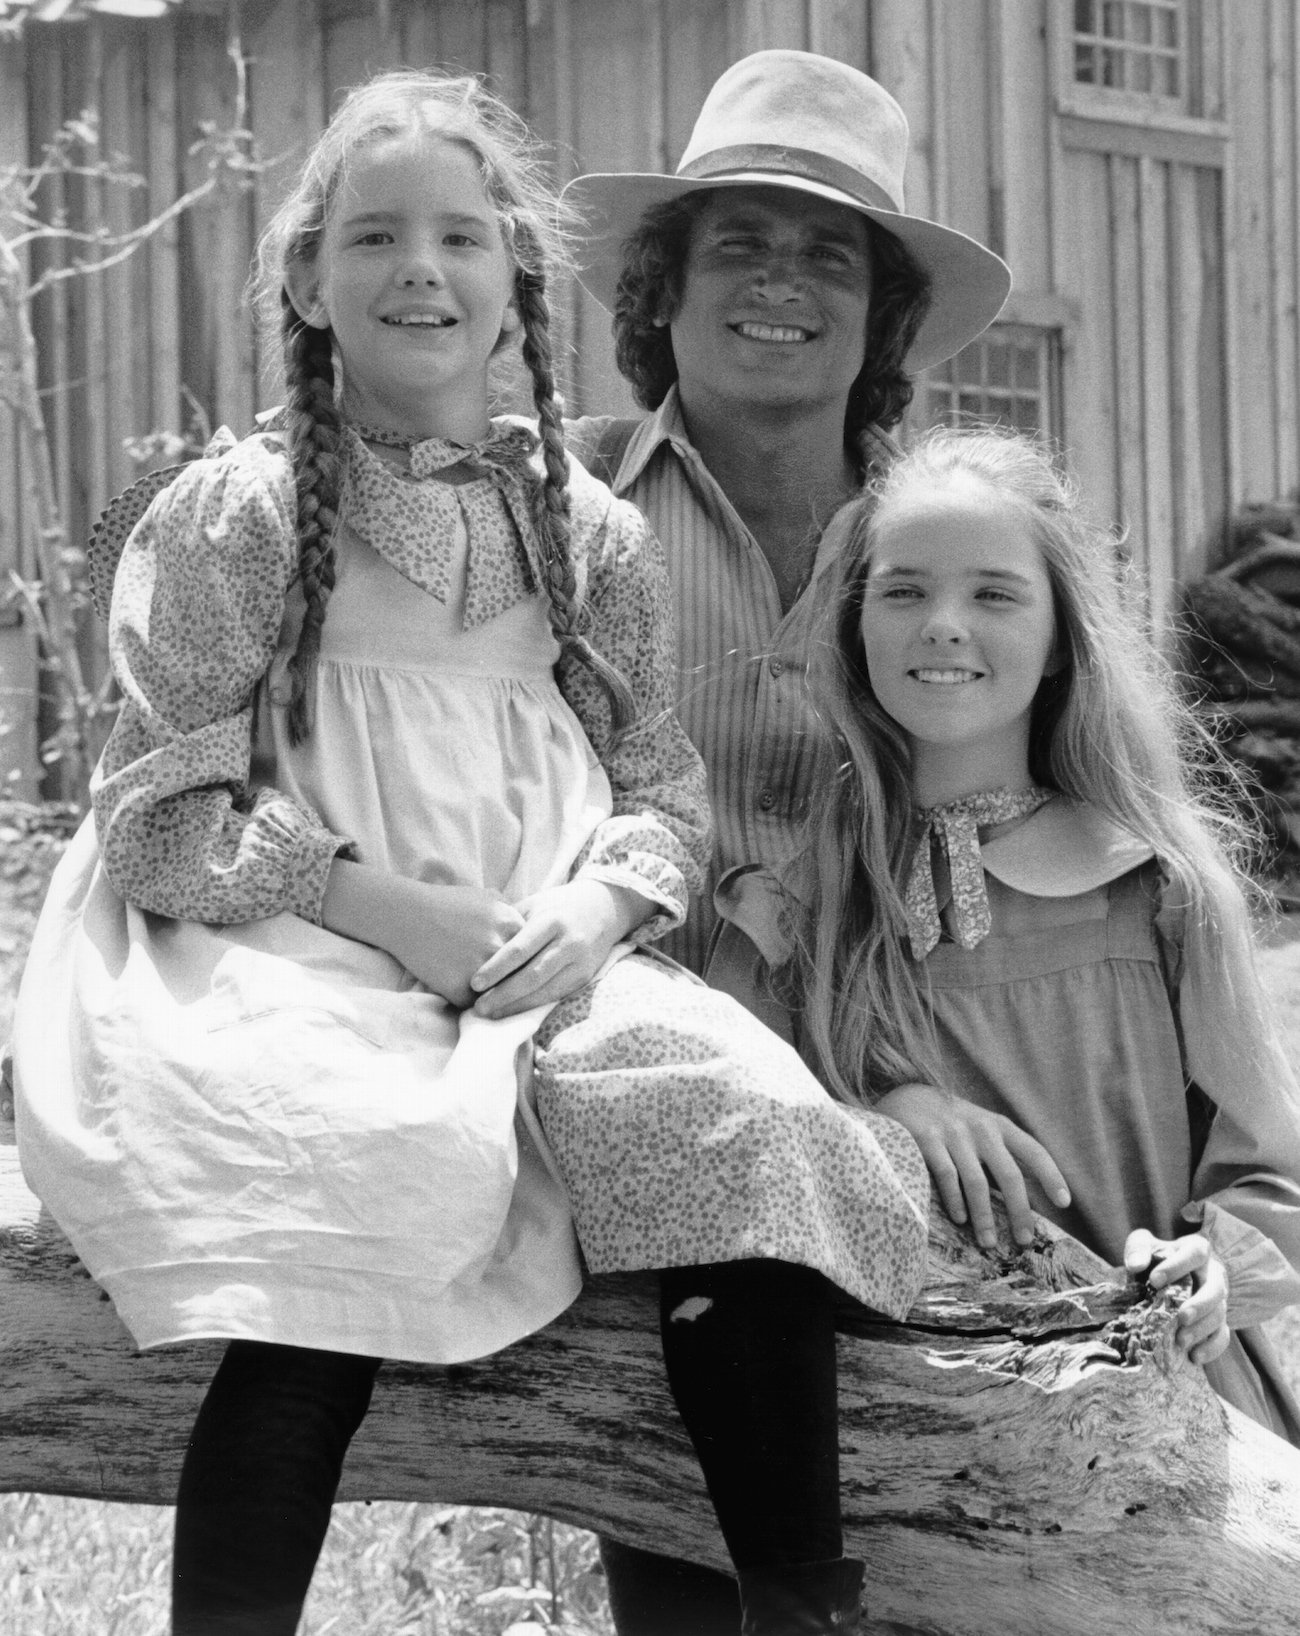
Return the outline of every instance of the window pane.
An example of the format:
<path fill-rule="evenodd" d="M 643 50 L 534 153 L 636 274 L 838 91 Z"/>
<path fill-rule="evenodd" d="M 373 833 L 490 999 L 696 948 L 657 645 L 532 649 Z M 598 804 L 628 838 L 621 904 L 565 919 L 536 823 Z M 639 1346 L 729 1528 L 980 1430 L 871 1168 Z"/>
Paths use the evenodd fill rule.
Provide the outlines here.
<path fill-rule="evenodd" d="M 1059 430 L 1051 424 L 1052 382 L 1056 356 L 1053 332 L 1023 325 L 1006 324 L 994 326 L 949 364 L 926 375 L 911 417 L 912 424 L 994 423 L 1052 436 Z"/>
<path fill-rule="evenodd" d="M 1152 14 L 1149 6 L 1145 4 L 1136 4 L 1131 7 L 1129 20 L 1130 30 L 1130 38 L 1139 43 L 1148 44 L 1152 41 L 1153 21 Z"/>
<path fill-rule="evenodd" d="M 1101 52 L 1101 82 L 1104 86 L 1121 90 L 1124 86 L 1123 57 L 1119 50 L 1112 48 L 1103 48 Z"/>
<path fill-rule="evenodd" d="M 1177 49 L 1179 45 L 1179 17 L 1177 8 L 1172 6 L 1162 10 L 1159 17 L 1160 31 L 1160 43 L 1167 47 Z"/>
<path fill-rule="evenodd" d="M 1075 0 L 1074 15 L 1074 28 L 1077 33 L 1090 33 L 1094 31 L 1095 23 L 1095 8 L 1093 0 Z"/>
<path fill-rule="evenodd" d="M 1160 58 L 1161 68 L 1157 88 L 1160 94 L 1169 97 L 1178 97 L 1180 93 L 1179 76 L 1179 64 L 1177 58 Z"/>
<path fill-rule="evenodd" d="M 1149 94 L 1152 89 L 1152 64 L 1150 56 L 1143 54 L 1133 58 L 1130 80 L 1130 88 L 1141 93 Z"/>
<path fill-rule="evenodd" d="M 1075 80 L 1080 83 L 1089 84 L 1097 83 L 1096 52 L 1094 47 L 1079 43 L 1075 46 Z"/>
<path fill-rule="evenodd" d="M 1102 7 L 1102 26 L 1101 31 L 1107 38 L 1121 40 L 1125 37 L 1124 18 L 1125 9 L 1123 0 L 1104 0 Z"/>

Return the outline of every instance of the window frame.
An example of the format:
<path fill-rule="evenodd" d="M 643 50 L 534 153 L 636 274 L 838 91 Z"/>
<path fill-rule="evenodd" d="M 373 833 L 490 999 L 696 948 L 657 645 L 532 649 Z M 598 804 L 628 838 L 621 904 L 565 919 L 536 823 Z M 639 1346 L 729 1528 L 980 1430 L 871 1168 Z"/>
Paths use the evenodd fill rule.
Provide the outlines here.
<path fill-rule="evenodd" d="M 908 432 L 914 434 L 937 424 L 995 425 L 1045 437 L 1056 447 L 1065 443 L 1063 380 L 1067 338 L 1065 325 L 1047 316 L 1005 313 L 954 357 L 921 373 L 916 380 L 916 392 L 907 417 Z M 1031 344 L 1040 355 L 1039 386 L 1032 392 L 1017 389 L 1015 355 L 1005 383 L 989 380 L 989 342 L 1003 339 L 1012 349 L 1025 349 Z M 977 386 L 980 397 L 1021 401 L 1032 398 L 1041 406 L 1042 418 L 1032 428 L 1011 416 L 990 414 L 987 407 L 974 412 L 962 408 L 963 385 Z M 977 348 L 981 357 L 981 377 L 979 383 L 944 380 L 945 372 L 956 372 L 957 360 Z M 942 393 L 950 401 L 935 414 L 935 396 Z"/>
<path fill-rule="evenodd" d="M 1128 129 L 1130 145 L 1142 132 L 1150 143 L 1173 150 L 1181 137 L 1191 146 L 1223 143 L 1230 133 L 1224 115 L 1224 21 L 1222 0 L 1180 0 L 1183 23 L 1182 86 L 1178 99 L 1158 94 L 1097 85 L 1075 80 L 1075 0 L 1066 5 L 1048 4 L 1046 11 L 1049 45 L 1055 66 L 1056 112 L 1075 133 L 1084 132 L 1077 141 L 1067 140 L 1067 146 L 1102 147 L 1106 139 L 1099 130 L 1094 141 L 1085 134 L 1089 124 L 1117 131 Z M 1122 0 L 1126 4 L 1151 4 L 1154 0 Z M 1092 0 L 1099 7 L 1107 0 Z"/>

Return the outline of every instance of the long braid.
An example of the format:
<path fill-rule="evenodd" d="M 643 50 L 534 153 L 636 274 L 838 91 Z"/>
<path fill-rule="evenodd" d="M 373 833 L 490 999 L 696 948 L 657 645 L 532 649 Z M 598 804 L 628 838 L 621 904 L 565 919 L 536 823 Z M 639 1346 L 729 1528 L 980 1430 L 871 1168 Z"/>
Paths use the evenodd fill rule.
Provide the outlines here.
<path fill-rule="evenodd" d="M 287 721 L 290 743 L 301 744 L 311 729 L 311 693 L 326 608 L 336 577 L 332 542 L 341 488 L 341 420 L 335 403 L 331 334 L 301 321 L 284 291 L 281 298 L 289 429 L 289 449 L 296 480 L 299 573 L 306 606 L 297 644 L 289 666 L 291 685 Z"/>
<path fill-rule="evenodd" d="M 545 274 L 520 267 L 516 282 L 523 327 L 522 356 L 532 378 L 546 475 L 534 496 L 533 511 L 545 576 L 552 631 L 564 651 L 577 657 L 601 682 L 610 698 L 612 731 L 615 738 L 627 729 L 635 717 L 635 703 L 629 686 L 617 669 L 594 649 L 579 627 L 580 608 L 572 554 L 566 454 L 560 410 L 557 404 L 550 341 L 550 312 L 545 290 Z"/>

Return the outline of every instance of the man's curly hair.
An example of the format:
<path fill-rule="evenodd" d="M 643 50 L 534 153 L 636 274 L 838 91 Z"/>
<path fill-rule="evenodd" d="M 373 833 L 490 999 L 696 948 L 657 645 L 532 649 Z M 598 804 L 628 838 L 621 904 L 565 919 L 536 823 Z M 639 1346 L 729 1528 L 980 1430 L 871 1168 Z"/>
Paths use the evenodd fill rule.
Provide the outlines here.
<path fill-rule="evenodd" d="M 686 266 L 694 223 L 714 190 L 697 190 L 649 209 L 623 246 L 623 265 L 616 291 L 613 326 L 618 369 L 631 383 L 637 402 L 650 411 L 658 407 L 679 375 L 668 324 L 680 308 L 685 288 Z M 913 395 L 913 385 L 905 370 L 905 358 L 931 305 L 930 280 L 896 237 L 866 217 L 871 263 L 871 294 L 862 368 L 849 393 L 845 425 L 845 444 L 855 448 L 860 434 L 872 424 L 888 430 L 899 422 Z"/>

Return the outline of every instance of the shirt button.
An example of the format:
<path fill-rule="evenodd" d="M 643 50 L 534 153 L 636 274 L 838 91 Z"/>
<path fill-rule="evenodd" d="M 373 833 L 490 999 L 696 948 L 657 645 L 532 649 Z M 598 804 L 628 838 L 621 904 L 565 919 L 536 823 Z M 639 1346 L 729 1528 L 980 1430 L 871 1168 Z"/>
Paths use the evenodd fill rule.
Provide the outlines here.
<path fill-rule="evenodd" d="M 769 663 L 769 669 L 770 673 L 773 678 L 779 678 L 783 673 L 786 667 L 784 661 L 779 657 L 773 657 Z"/>
<path fill-rule="evenodd" d="M 770 812 L 776 805 L 776 796 L 771 790 L 765 789 L 759 794 L 758 803 L 760 809 L 765 812 Z"/>

